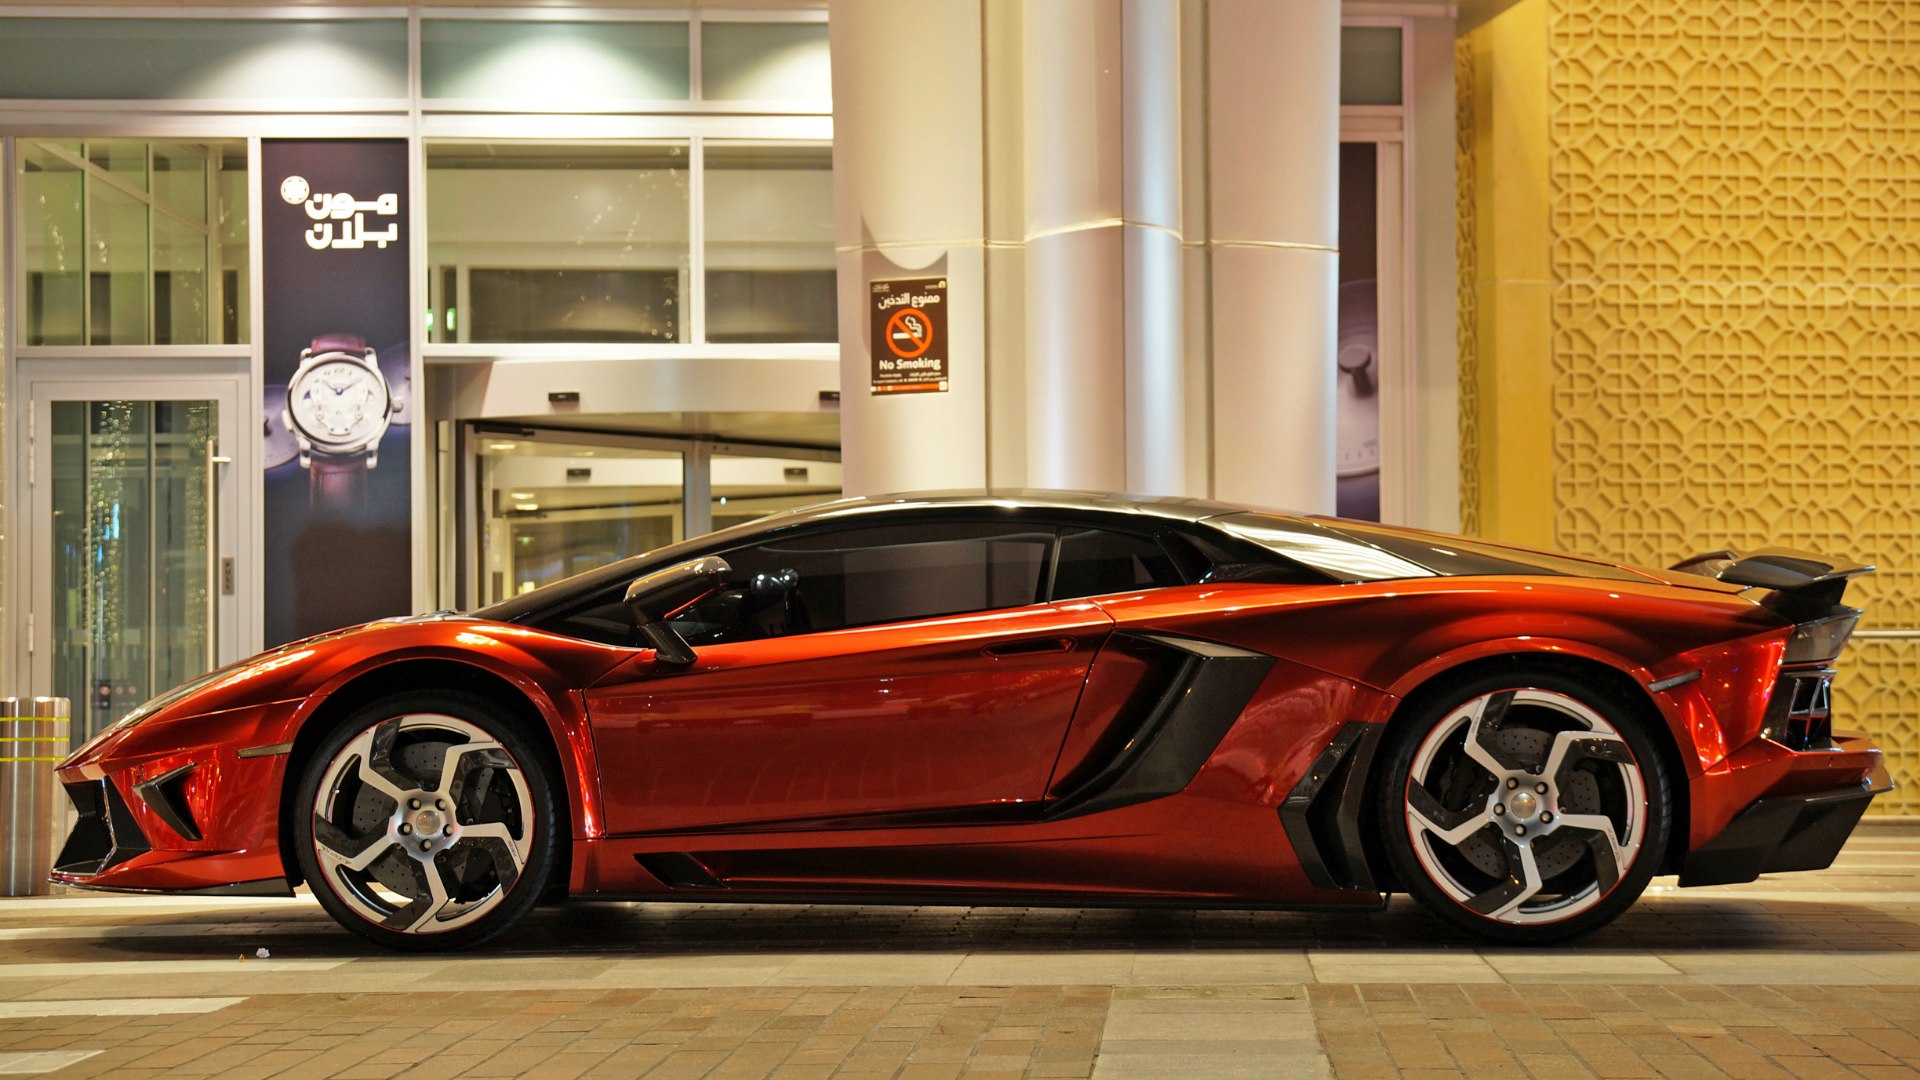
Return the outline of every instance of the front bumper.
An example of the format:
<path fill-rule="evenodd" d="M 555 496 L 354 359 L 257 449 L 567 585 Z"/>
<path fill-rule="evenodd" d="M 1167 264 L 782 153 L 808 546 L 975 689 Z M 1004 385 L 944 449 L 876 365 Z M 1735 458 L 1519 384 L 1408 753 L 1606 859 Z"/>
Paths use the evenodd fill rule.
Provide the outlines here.
<path fill-rule="evenodd" d="M 70 887 L 113 892 L 245 896 L 293 896 L 275 853 L 216 851 L 155 851 L 135 812 L 110 778 L 66 784 L 66 791 L 76 810 L 75 825 L 57 858 L 49 880 Z"/>
<path fill-rule="evenodd" d="M 262 744 L 280 738 L 293 709 L 290 704 L 255 707 L 141 727 L 83 750 L 56 771 L 76 811 L 76 822 L 55 864 L 51 880 L 64 886 L 111 891 L 287 896 L 290 892 L 279 850 L 280 797 L 287 758 L 282 746 Z"/>
<path fill-rule="evenodd" d="M 1810 767 L 1791 770 L 1765 795 L 1751 802 L 1711 839 L 1691 850 L 1681 863 L 1679 885 L 1685 887 L 1750 882 L 1762 874 L 1823 869 L 1831 865 L 1874 797 L 1892 788 L 1879 753 L 1863 737 L 1836 733 L 1834 750 L 1794 756 L 1798 758 L 1823 757 L 1804 763 Z M 1845 762 L 1840 775 L 1852 774 L 1847 783 L 1805 791 L 1807 780 L 1829 771 L 1825 766 Z"/>

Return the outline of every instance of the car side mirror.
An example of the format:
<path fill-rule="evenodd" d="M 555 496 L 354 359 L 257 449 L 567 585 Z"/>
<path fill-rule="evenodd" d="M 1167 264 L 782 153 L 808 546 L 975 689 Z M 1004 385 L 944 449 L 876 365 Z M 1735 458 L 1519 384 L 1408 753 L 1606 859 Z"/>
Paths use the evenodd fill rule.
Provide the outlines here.
<path fill-rule="evenodd" d="M 668 617 L 720 588 L 732 568 L 725 560 L 716 556 L 707 556 L 672 566 L 637 579 L 629 586 L 624 596 L 624 604 L 632 617 L 636 631 L 656 650 L 656 659 L 662 663 L 683 667 L 691 665 L 697 657 L 690 644 L 667 623 Z"/>

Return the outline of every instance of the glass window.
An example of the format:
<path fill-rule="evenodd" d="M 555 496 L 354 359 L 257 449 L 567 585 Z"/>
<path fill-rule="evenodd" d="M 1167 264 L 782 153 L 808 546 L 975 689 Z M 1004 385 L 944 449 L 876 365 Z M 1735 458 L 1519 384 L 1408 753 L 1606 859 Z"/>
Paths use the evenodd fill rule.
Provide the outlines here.
<path fill-rule="evenodd" d="M 346 20 L 92 18 L 0 18 L 0 98 L 114 100 L 188 99 L 319 99 L 332 100 L 395 99 L 407 97 L 407 23 L 400 19 Z"/>
<path fill-rule="evenodd" d="M 553 105 L 572 112 L 590 104 L 689 99 L 689 34 L 686 22 L 652 21 L 592 21 L 456 20 L 428 18 L 421 23 L 422 93 L 428 99 L 490 100 L 527 106 Z"/>
<path fill-rule="evenodd" d="M 1062 529 L 1056 575 L 1052 595 L 1055 600 L 1104 595 L 1141 589 L 1166 587 L 1184 583 L 1181 574 L 1161 544 L 1152 538 L 1094 529 Z"/>
<path fill-rule="evenodd" d="M 20 139 L 19 210 L 26 251 L 21 268 L 27 345 L 114 345 L 240 343 L 247 339 L 247 175 L 243 141 L 40 140 Z"/>
<path fill-rule="evenodd" d="M 831 97 L 828 27 L 824 22 L 798 23 L 768 23 L 707 21 L 702 24 L 702 89 L 705 99 L 827 102 Z"/>
<path fill-rule="evenodd" d="M 1402 55 L 1401 27 L 1396 26 L 1342 26 L 1341 38 L 1340 102 L 1344 105 L 1397 105 L 1402 103 Z"/>
<path fill-rule="evenodd" d="M 683 315 L 689 274 L 690 222 L 687 144 L 582 144 L 441 143 L 428 146 L 427 165 L 430 319 L 432 340 L 482 342 L 686 342 L 688 333 Z"/>
<path fill-rule="evenodd" d="M 714 343 L 832 342 L 837 340 L 831 146 L 824 144 L 747 144 L 709 141 L 705 148 L 704 177 L 706 285 L 706 339 Z"/>
<path fill-rule="evenodd" d="M 724 553 L 733 570 L 725 588 L 673 619 L 673 627 L 695 645 L 759 639 L 1035 604 L 1053 540 L 1052 530 L 1008 525 L 922 524 L 865 527 L 772 542 Z"/>

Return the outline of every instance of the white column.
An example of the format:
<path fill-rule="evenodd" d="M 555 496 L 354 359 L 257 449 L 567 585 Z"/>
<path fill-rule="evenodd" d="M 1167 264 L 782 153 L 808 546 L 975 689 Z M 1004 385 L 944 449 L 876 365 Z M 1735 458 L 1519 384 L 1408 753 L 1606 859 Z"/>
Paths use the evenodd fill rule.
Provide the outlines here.
<path fill-rule="evenodd" d="M 1177 0 L 1062 0 L 1023 7 L 1023 63 L 1026 250 L 1027 479 L 1033 486 L 1173 494 L 1185 488 L 1181 322 L 1179 11 Z"/>
<path fill-rule="evenodd" d="M 829 0 L 829 21 L 835 107 L 834 156 L 835 211 L 841 351 L 843 487 L 851 495 L 915 489 L 984 487 L 987 482 L 981 12 L 979 0 L 919 0 L 912 4 L 864 0 Z M 881 396 L 870 394 L 868 282 L 879 279 L 926 276 L 948 279 L 950 388 L 947 392 Z"/>
<path fill-rule="evenodd" d="M 1183 336 L 1184 287 L 1182 233 L 1181 18 L 1179 0 L 1122 0 L 1125 314 L 1126 474 L 1128 491 L 1152 495 L 1205 494 L 1187 489 Z"/>
<path fill-rule="evenodd" d="M 1209 9 L 1209 161 L 1212 273 L 1213 466 L 1215 495 L 1222 499 L 1308 512 L 1331 513 L 1335 507 L 1335 336 L 1337 305 L 1337 193 L 1339 112 L 1339 6 L 1336 0 L 1212 0 Z"/>
<path fill-rule="evenodd" d="M 1123 365 L 1124 347 L 1123 142 L 1121 0 L 1060 0 L 1023 5 L 1024 144 L 1026 235 L 1027 480 L 1034 487 L 1120 491 L 1126 489 L 1126 387 Z"/>

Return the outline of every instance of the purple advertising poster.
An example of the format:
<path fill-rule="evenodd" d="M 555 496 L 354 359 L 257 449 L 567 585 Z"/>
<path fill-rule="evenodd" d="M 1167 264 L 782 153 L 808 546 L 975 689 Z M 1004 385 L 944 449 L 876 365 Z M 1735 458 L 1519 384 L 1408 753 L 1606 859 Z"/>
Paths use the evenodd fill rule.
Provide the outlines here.
<path fill-rule="evenodd" d="M 261 147 L 263 261 L 266 642 L 273 645 L 367 620 L 406 613 L 411 607 L 411 419 L 408 216 L 408 153 L 404 140 L 268 140 Z"/>
<path fill-rule="evenodd" d="M 1378 147 L 1372 143 L 1342 143 L 1340 149 L 1339 275 L 1336 432 L 1337 460 L 1336 513 L 1342 517 L 1376 521 L 1381 519 L 1380 462 L 1380 340 L 1378 310 Z"/>

